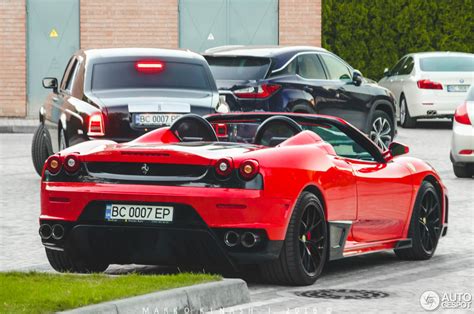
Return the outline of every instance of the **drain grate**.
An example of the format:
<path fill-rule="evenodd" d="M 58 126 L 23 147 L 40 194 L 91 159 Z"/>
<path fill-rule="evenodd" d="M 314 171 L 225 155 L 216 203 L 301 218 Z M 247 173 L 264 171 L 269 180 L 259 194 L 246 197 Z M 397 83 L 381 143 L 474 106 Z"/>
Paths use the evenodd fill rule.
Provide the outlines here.
<path fill-rule="evenodd" d="M 298 296 L 313 298 L 332 299 L 372 299 L 383 298 L 389 296 L 389 294 L 385 292 L 380 291 L 368 290 L 341 289 L 320 289 L 318 290 L 312 290 L 296 292 L 294 293 Z"/>

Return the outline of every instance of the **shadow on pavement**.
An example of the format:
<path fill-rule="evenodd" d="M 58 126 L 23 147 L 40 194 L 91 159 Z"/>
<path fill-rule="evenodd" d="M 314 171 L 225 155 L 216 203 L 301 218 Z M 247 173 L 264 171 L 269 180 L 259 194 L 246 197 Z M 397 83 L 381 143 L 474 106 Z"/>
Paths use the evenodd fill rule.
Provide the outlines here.
<path fill-rule="evenodd" d="M 416 129 L 452 129 L 452 122 L 449 120 L 419 120 L 416 125 Z M 399 128 L 401 128 L 400 125 Z"/>

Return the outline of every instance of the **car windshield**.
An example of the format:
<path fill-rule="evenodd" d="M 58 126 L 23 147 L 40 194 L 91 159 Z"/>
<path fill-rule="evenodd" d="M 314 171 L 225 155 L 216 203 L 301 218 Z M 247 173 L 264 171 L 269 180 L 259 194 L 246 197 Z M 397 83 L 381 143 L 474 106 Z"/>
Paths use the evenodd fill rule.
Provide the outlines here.
<path fill-rule="evenodd" d="M 91 90 L 98 90 L 123 89 L 132 89 L 141 88 L 154 89 L 158 88 L 175 89 L 211 90 L 207 73 L 202 65 L 178 62 L 163 62 L 163 70 L 152 72 L 148 72 L 137 70 L 135 61 L 127 61 L 125 62 L 111 62 L 94 64 L 92 72 L 92 77 Z"/>
<path fill-rule="evenodd" d="M 437 57 L 426 57 L 420 59 L 420 67 L 422 71 L 431 72 L 474 72 L 474 56 L 441 56 Z"/>
<path fill-rule="evenodd" d="M 263 79 L 267 73 L 270 65 L 270 60 L 267 58 L 243 57 L 206 57 L 211 69 L 212 74 L 216 80 L 256 80 Z"/>
<path fill-rule="evenodd" d="M 345 133 L 335 126 L 328 123 L 308 123 L 300 124 L 303 130 L 308 130 L 314 132 L 324 141 L 330 144 L 334 149 L 337 155 L 348 158 L 365 160 L 370 161 L 375 161 L 374 157 L 365 149 Z M 253 144 L 257 130 L 261 121 L 244 121 L 225 123 L 217 122 L 213 124 L 220 141 L 239 143 L 246 143 Z M 265 134 L 262 139 L 262 144 L 266 145 L 273 142 L 277 139 L 281 142 L 293 135 L 288 129 L 278 125 L 270 130 L 269 134 Z"/>

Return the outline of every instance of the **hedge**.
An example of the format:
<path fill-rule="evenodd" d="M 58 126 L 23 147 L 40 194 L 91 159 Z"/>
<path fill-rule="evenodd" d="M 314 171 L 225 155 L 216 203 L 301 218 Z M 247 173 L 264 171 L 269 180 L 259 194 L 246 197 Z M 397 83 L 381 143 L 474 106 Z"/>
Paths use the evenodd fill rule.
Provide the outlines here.
<path fill-rule="evenodd" d="M 322 33 L 322 46 L 340 56 L 355 68 L 360 70 L 367 77 L 377 80 L 381 78 L 385 67 L 391 67 L 399 58 L 408 53 L 426 51 L 451 51 L 474 52 L 474 24 L 473 20 L 474 0 L 327 0 L 323 0 Z"/>

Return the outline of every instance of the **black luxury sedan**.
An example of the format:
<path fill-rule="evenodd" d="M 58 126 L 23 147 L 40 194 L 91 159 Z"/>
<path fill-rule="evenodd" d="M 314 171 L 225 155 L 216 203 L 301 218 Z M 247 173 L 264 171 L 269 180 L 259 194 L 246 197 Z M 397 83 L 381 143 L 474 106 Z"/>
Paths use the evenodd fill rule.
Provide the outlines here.
<path fill-rule="evenodd" d="M 268 47 L 248 46 L 225 46 L 209 49 L 203 54 L 210 66 L 221 96 L 220 106 L 227 106 L 229 111 L 258 111 L 315 113 L 336 116 L 344 119 L 363 131 L 382 149 L 386 149 L 396 134 L 395 101 L 390 91 L 363 77 L 361 73 L 353 68 L 336 55 L 322 48 L 310 47 L 294 47 L 272 46 Z"/>
<path fill-rule="evenodd" d="M 129 141 L 152 129 L 169 125 L 180 116 L 191 112 L 200 115 L 214 113 L 219 101 L 219 94 L 207 62 L 201 55 L 189 51 L 162 49 L 134 48 L 80 50 L 72 56 L 66 68 L 61 83 L 55 78 L 43 78 L 43 86 L 52 90 L 41 109 L 39 115 L 40 124 L 34 136 L 32 146 L 32 157 L 36 171 L 41 174 L 44 162 L 48 156 L 71 145 L 93 139 L 108 139 L 118 142 Z"/>

